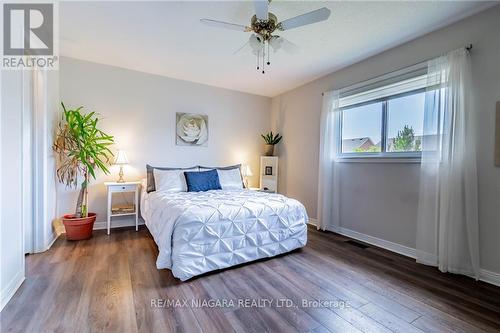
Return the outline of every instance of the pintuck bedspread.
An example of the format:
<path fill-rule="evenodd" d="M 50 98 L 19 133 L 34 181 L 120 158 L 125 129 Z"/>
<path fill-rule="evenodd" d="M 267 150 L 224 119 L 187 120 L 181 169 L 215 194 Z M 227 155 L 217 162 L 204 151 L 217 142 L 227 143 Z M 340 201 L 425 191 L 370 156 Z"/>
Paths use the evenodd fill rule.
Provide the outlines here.
<path fill-rule="evenodd" d="M 305 246 L 307 241 L 307 224 L 308 217 L 304 206 L 296 200 L 281 195 L 248 190 L 235 190 L 231 191 L 216 190 L 204 192 L 143 192 L 141 213 L 159 249 L 157 269 L 170 268 L 174 276 L 184 281 L 194 276 L 207 272 L 228 267 L 262 258 L 275 256 Z"/>

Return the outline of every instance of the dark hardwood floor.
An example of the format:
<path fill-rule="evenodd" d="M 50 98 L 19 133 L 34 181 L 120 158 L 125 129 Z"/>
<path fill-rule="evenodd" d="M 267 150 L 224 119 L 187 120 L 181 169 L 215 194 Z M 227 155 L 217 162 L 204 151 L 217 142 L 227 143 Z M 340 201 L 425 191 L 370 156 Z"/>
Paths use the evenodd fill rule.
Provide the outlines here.
<path fill-rule="evenodd" d="M 332 233 L 320 232 L 310 228 L 308 245 L 303 249 L 278 257 L 212 273 L 184 282 L 174 279 L 169 270 L 157 270 L 155 264 L 157 249 L 147 229 L 143 228 L 136 232 L 131 229 L 116 229 L 108 236 L 102 231 L 96 232 L 93 239 L 72 243 L 61 236 L 48 252 L 27 256 L 27 279 L 1 314 L 1 332 L 171 332 L 175 331 L 194 332 L 297 332 L 500 332 L 500 288 L 460 276 L 439 273 L 436 269 L 416 264 L 414 260 L 371 246 L 364 249 L 346 242 L 347 238 Z"/>

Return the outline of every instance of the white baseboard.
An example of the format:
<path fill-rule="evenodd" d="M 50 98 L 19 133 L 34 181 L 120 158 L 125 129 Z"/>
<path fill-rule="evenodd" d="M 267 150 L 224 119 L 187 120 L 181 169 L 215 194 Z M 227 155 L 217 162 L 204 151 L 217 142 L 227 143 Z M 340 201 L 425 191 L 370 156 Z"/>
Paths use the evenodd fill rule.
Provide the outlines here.
<path fill-rule="evenodd" d="M 350 237 L 369 244 L 377 246 L 390 251 L 398 253 L 411 258 L 416 258 L 416 252 L 413 248 L 386 240 L 365 234 L 349 229 L 341 227 L 333 228 L 328 226 L 327 229 L 329 231 L 335 232 L 344 236 Z M 318 225 L 318 219 L 309 219 L 309 224 L 316 226 Z"/>
<path fill-rule="evenodd" d="M 335 228 L 327 227 L 327 230 L 376 246 L 412 258 L 416 258 L 416 249 L 392 242 L 358 232 L 356 231 L 341 227 Z M 500 273 L 489 271 L 481 268 L 479 280 L 495 285 L 500 286 Z M 316 226 L 318 225 L 317 219 L 309 218 L 308 224 Z M 429 256 L 429 263 L 425 262 L 423 264 L 433 265 L 434 260 Z"/>
<path fill-rule="evenodd" d="M 111 225 L 110 227 L 111 229 L 124 227 L 135 226 L 135 220 L 133 219 L 122 219 L 118 220 L 115 220 L 111 221 Z M 107 221 L 96 221 L 94 224 L 93 230 L 98 230 L 107 229 Z M 139 218 L 138 225 L 140 226 L 145 224 L 143 220 Z"/>
<path fill-rule="evenodd" d="M 314 218 L 309 218 L 308 222 L 307 223 L 311 225 L 316 226 L 318 225 L 318 220 Z"/>
<path fill-rule="evenodd" d="M 327 227 L 327 230 L 367 243 L 373 245 L 407 256 L 412 258 L 416 258 L 416 250 L 413 248 L 379 238 L 358 232 L 356 231 L 341 227 L 335 228 Z M 308 223 L 317 226 L 317 219 L 310 219 Z"/>
<path fill-rule="evenodd" d="M 348 229 L 340 227 L 337 232 L 345 236 L 353 238 L 369 244 L 374 245 L 411 258 L 416 258 L 416 250 L 413 248 L 379 238 Z"/>
<path fill-rule="evenodd" d="M 486 282 L 500 287 L 500 273 L 498 273 L 490 271 L 483 269 L 481 269 L 480 272 L 480 280 Z"/>
<path fill-rule="evenodd" d="M 21 271 L 16 274 L 3 290 L 1 290 L 0 301 L 0 311 L 4 310 L 3 309 L 14 295 L 17 290 L 21 285 L 25 279 L 24 272 L 25 271 Z"/>

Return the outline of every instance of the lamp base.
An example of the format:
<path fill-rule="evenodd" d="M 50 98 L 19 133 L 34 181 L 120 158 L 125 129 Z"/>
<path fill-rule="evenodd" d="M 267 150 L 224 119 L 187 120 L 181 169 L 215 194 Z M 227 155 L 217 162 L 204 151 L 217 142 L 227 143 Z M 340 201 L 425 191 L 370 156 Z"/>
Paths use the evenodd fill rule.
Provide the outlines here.
<path fill-rule="evenodd" d="M 119 179 L 118 178 L 117 183 L 124 183 L 125 181 L 123 177 L 124 173 L 123 172 L 123 166 L 120 166 Z"/>

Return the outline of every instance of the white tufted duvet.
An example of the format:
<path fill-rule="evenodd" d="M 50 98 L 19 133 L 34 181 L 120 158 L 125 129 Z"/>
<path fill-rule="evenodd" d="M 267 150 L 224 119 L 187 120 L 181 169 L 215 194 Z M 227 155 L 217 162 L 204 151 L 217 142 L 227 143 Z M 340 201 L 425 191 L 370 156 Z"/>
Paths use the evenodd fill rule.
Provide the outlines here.
<path fill-rule="evenodd" d="M 280 195 L 247 190 L 235 190 L 231 191 L 218 190 L 203 192 L 179 192 L 175 193 L 158 191 L 149 193 L 143 192 L 141 213 L 159 249 L 157 269 L 170 268 L 174 276 L 184 281 L 194 276 L 214 270 L 220 269 L 266 257 L 270 257 L 305 246 L 307 241 L 307 229 L 306 224 L 308 217 L 304 206 L 296 200 Z"/>

